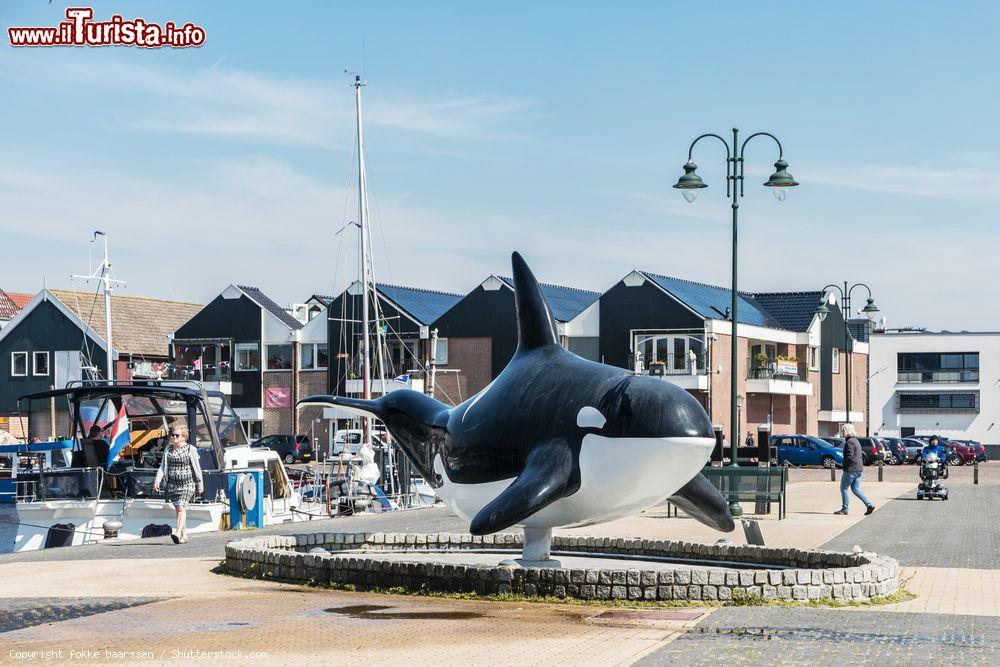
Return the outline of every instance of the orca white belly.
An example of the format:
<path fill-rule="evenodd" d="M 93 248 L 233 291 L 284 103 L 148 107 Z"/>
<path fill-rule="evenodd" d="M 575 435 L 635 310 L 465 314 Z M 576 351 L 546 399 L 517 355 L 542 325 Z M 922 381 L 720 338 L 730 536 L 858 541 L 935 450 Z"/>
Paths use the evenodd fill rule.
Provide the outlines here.
<path fill-rule="evenodd" d="M 714 438 L 692 437 L 643 438 L 610 438 L 588 433 L 582 443 L 580 457 L 581 486 L 578 491 L 547 506 L 517 525 L 536 528 L 581 526 L 610 521 L 638 513 L 660 503 L 675 493 L 700 472 L 708 459 L 715 444 Z M 515 478 L 480 484 L 457 484 L 448 480 L 439 456 L 435 458 L 435 471 L 444 479 L 443 486 L 435 491 L 457 514 L 470 521 L 485 506 L 494 499 L 513 482 Z"/>

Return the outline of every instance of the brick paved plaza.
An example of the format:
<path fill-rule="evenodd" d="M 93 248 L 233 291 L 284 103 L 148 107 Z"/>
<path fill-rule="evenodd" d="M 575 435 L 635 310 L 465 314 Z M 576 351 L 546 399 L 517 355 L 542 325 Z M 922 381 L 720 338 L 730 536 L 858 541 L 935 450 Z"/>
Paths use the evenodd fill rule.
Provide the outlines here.
<path fill-rule="evenodd" d="M 915 599 L 890 605 L 834 609 L 798 607 L 708 607 L 683 615 L 597 616 L 606 610 L 596 606 L 441 599 L 321 590 L 213 574 L 233 533 L 197 535 L 189 545 L 175 546 L 165 539 L 114 542 L 89 547 L 0 555 L 0 579 L 6 600 L 0 606 L 0 653 L 4 662 L 41 662 L 46 650 L 49 663 L 184 664 L 198 661 L 240 664 L 292 664 L 404 659 L 429 664 L 756 664 L 906 664 L 922 661 L 944 664 L 1000 664 L 1000 465 L 991 463 L 980 468 L 980 485 L 971 485 L 972 468 L 954 469 L 949 502 L 916 502 L 914 467 L 886 468 L 881 484 L 872 468 L 865 473 L 865 489 L 879 509 L 866 519 L 856 504 L 847 518 L 830 514 L 839 504 L 838 486 L 821 470 L 791 470 L 788 518 L 759 517 L 767 544 L 850 550 L 856 545 L 898 559 Z M 442 507 L 432 509 L 329 520 L 273 528 L 253 534 L 349 531 L 464 532 L 468 526 Z M 660 507 L 639 517 L 566 533 L 715 541 L 720 536 L 685 518 L 671 518 Z M 741 543 L 742 534 L 727 536 Z"/>

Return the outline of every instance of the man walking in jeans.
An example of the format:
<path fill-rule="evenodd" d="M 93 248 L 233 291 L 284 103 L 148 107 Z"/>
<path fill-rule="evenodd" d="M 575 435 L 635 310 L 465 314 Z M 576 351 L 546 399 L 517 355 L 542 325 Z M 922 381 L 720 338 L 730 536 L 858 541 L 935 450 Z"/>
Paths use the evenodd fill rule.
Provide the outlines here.
<path fill-rule="evenodd" d="M 842 515 L 847 515 L 849 502 L 848 489 L 867 506 L 866 516 L 871 514 L 876 508 L 863 493 L 860 485 L 863 472 L 863 459 L 861 445 L 856 436 L 856 432 L 853 424 L 842 424 L 841 435 L 845 439 L 843 461 L 843 469 L 841 479 L 840 488 L 842 499 L 842 508 L 833 514 Z"/>

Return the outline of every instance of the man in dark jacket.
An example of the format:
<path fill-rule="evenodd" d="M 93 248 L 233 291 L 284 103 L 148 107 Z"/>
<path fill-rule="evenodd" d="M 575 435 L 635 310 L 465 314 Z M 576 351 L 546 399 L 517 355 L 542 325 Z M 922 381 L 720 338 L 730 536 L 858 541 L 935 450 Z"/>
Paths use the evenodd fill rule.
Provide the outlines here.
<path fill-rule="evenodd" d="M 856 436 L 856 432 L 853 424 L 843 424 L 840 435 L 845 439 L 843 461 L 843 469 L 841 479 L 840 488 L 842 499 L 842 508 L 833 514 L 844 515 L 848 514 L 848 508 L 849 502 L 848 489 L 867 506 L 866 517 L 874 511 L 875 507 L 863 493 L 860 484 L 863 471 L 863 458 L 861 445 Z"/>

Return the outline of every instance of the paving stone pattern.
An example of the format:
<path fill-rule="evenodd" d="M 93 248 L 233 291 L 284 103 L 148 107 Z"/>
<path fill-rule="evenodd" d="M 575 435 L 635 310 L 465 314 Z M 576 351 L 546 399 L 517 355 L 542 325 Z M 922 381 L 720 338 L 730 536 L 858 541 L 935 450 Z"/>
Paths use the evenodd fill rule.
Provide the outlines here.
<path fill-rule="evenodd" d="M 637 663 L 644 666 L 669 665 L 775 664 L 780 665 L 830 664 L 843 665 L 904 665 L 909 664 L 1000 665 L 1000 619 L 991 617 L 937 614 L 891 613 L 872 611 L 763 607 L 726 607 L 716 611 L 696 627 Z"/>
<path fill-rule="evenodd" d="M 163 598 L 106 598 L 94 597 L 84 598 L 76 597 L 58 598 L 11 598 L 0 600 L 0 633 L 102 613 L 119 610 L 158 601 Z"/>
<path fill-rule="evenodd" d="M 894 500 L 823 545 L 824 550 L 850 551 L 854 545 L 860 545 L 864 550 L 892 556 L 903 566 L 987 569 L 1000 569 L 1000 485 L 954 485 L 949 487 L 949 501 L 917 501 L 915 494 Z"/>
<path fill-rule="evenodd" d="M 641 560 L 630 569 L 505 567 L 497 565 L 468 565 L 433 562 L 434 552 L 522 548 L 520 534 L 475 536 L 467 534 L 319 533 L 310 535 L 257 537 L 226 545 L 226 569 L 236 574 L 300 583 L 347 584 L 368 588 L 402 587 L 413 590 L 427 590 L 607 600 L 703 600 L 718 601 L 759 599 L 802 600 L 828 599 L 859 600 L 894 594 L 898 588 L 899 567 L 893 559 L 865 553 L 860 554 L 744 545 L 708 545 L 688 542 L 620 538 L 555 536 L 552 541 L 553 552 L 641 556 L 685 561 L 670 569 L 641 569 Z M 413 561 L 380 558 L 379 551 L 415 553 Z M 318 546 L 327 552 L 312 553 Z M 755 566 L 740 568 L 739 562 Z"/>

